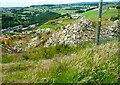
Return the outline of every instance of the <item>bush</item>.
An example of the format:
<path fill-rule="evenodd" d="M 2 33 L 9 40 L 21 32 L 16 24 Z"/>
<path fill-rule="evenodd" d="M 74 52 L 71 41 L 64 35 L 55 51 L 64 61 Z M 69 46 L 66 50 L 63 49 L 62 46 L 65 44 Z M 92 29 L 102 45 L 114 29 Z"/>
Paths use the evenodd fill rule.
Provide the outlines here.
<path fill-rule="evenodd" d="M 83 28 L 82 31 L 85 32 L 86 30 L 86 28 Z"/>
<path fill-rule="evenodd" d="M 62 28 L 65 29 L 65 27 Z"/>
<path fill-rule="evenodd" d="M 96 9 L 96 7 L 88 9 L 85 11 L 89 11 L 95 9 Z"/>
<path fill-rule="evenodd" d="M 92 26 L 96 28 L 97 27 L 97 23 L 96 22 L 92 22 Z"/>
<path fill-rule="evenodd" d="M 5 44 L 4 41 L 0 41 L 0 44 Z"/>
<path fill-rule="evenodd" d="M 17 37 L 19 40 L 22 39 L 20 36 Z"/>
<path fill-rule="evenodd" d="M 75 13 L 81 13 L 86 12 L 82 10 L 78 10 L 80 11 L 76 11 Z"/>
<path fill-rule="evenodd" d="M 7 45 L 10 45 L 10 43 L 8 39 L 7 41 Z"/>
<path fill-rule="evenodd" d="M 25 54 L 26 55 L 21 56 L 27 60 L 29 59 L 29 56 Z"/>
<path fill-rule="evenodd" d="M 109 19 L 113 21 L 114 21 L 119 19 L 119 16 L 113 16 Z"/>
<path fill-rule="evenodd" d="M 39 35 L 38 39 L 39 37 L 39 40 L 42 36 L 43 35 Z"/>
<path fill-rule="evenodd" d="M 115 7 L 118 9 L 120 9 L 120 6 Z"/>
<path fill-rule="evenodd" d="M 47 32 L 47 36 L 48 35 L 52 32 L 48 31 L 50 32 Z"/>
<path fill-rule="evenodd" d="M 10 35 L 15 35 L 15 33 L 13 32 L 11 33 L 8 34 Z"/>

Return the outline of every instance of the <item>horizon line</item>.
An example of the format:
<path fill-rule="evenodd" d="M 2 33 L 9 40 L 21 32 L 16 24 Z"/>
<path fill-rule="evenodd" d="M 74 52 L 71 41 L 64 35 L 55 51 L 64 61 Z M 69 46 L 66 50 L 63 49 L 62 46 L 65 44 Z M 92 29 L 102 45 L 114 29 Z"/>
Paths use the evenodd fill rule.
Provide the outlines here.
<path fill-rule="evenodd" d="M 29 7 L 35 5 L 33 6 L 37 5 L 36 6 L 38 5 L 36 4 L 32 4 L 28 6 L 4 6 L 6 7 L 0 6 L 0 8 L 16 8 Z M 54 4 L 51 3 L 51 5 L 58 5 L 68 4 L 81 3 L 98 3 L 100 1 L 93 2 L 95 1 L 90 1 L 92 2 L 80 2 L 68 3 L 61 3 L 57 4 L 53 3 Z M 106 1 L 102 3 L 108 2 L 113 3 L 111 2 L 115 3 L 118 1 Z M 50 4 L 37 4 L 39 5 L 50 5 Z"/>

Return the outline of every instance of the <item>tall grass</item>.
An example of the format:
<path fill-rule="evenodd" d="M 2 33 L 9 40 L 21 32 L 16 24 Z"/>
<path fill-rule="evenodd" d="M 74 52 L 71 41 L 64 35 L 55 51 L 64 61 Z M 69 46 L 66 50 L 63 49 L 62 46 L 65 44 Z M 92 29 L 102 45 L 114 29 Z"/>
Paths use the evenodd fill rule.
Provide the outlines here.
<path fill-rule="evenodd" d="M 82 50 L 86 49 L 87 47 L 91 47 L 92 49 L 92 46 L 95 42 L 95 40 L 91 41 L 90 41 L 79 43 L 79 44 L 75 46 L 71 46 L 67 45 L 63 46 L 62 44 L 59 44 L 55 46 L 44 47 L 42 46 L 35 48 L 32 47 L 25 52 L 13 54 L 3 54 L 3 58 L 2 63 L 6 63 L 15 62 L 17 61 L 18 62 L 22 60 L 32 60 L 47 59 L 51 59 L 55 57 L 65 56 L 67 55 L 71 55 L 73 53 L 77 53 Z M 117 38 L 113 38 L 101 39 L 100 37 L 100 44 L 105 44 L 108 43 L 106 42 L 117 41 Z"/>
<path fill-rule="evenodd" d="M 89 42 L 85 42 L 78 44 L 78 45 L 77 47 L 73 46 L 66 45 L 64 46 L 61 44 L 55 45 L 57 46 L 43 47 L 43 46 L 35 48 L 32 47 L 25 52 L 24 52 L 17 54 L 18 53 L 14 54 L 3 54 L 3 58 L 4 57 L 2 61 L 4 63 L 8 63 L 17 61 L 26 60 L 32 60 L 47 59 L 51 59 L 51 58 L 63 56 L 73 54 L 71 53 L 76 53 L 80 51 L 82 49 L 87 48 L 85 47 L 90 47 L 92 43 L 93 45 L 94 41 L 87 41 Z"/>
<path fill-rule="evenodd" d="M 9 66 L 3 66 L 3 82 L 15 82 L 20 83 L 18 82 L 25 83 L 65 83 L 93 83 L 97 84 L 104 83 L 118 83 L 118 49 L 117 51 L 118 46 L 118 42 L 115 40 L 116 41 L 107 42 L 106 44 L 102 44 L 98 47 L 97 47 L 93 44 L 92 43 L 89 47 L 84 46 L 84 49 L 79 50 L 79 52 L 77 53 L 75 53 L 66 57 L 59 57 L 51 59 L 44 60 L 38 61 L 33 62 L 33 61 L 22 62 L 19 64 L 13 64 L 8 67 Z M 23 70 L 23 68 L 25 69 L 26 66 L 26 70 Z M 11 70 L 13 69 L 18 69 L 16 70 Z"/>

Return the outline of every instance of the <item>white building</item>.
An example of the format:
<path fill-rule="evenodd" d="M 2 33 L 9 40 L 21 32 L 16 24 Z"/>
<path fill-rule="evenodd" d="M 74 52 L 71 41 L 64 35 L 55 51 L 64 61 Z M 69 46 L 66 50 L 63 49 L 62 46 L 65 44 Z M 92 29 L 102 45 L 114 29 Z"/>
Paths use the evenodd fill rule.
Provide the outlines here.
<path fill-rule="evenodd" d="M 81 15 L 77 14 L 72 16 L 71 15 L 72 19 L 77 19 L 79 17 L 84 17 Z"/>

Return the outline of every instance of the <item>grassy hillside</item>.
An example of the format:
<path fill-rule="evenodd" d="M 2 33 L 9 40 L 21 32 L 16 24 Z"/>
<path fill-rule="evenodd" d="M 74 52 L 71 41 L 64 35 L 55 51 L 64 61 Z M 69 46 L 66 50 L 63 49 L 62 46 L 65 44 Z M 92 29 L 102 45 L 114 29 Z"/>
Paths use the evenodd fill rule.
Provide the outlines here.
<path fill-rule="evenodd" d="M 7 64 L 3 64 L 2 69 L 3 74 L 2 79 L 3 82 L 8 82 L 33 83 L 43 82 L 44 83 L 87 83 L 85 82 L 90 83 L 117 83 L 118 81 L 118 44 L 117 40 L 113 40 L 113 41 L 107 43 L 103 43 L 98 47 L 97 47 L 92 43 L 87 44 L 83 45 L 85 47 L 78 48 L 76 53 L 74 53 L 71 55 L 65 56 L 49 59 L 46 60 L 46 59 L 31 61 L 31 60 L 13 63 Z M 73 51 L 75 52 L 75 50 Z"/>

